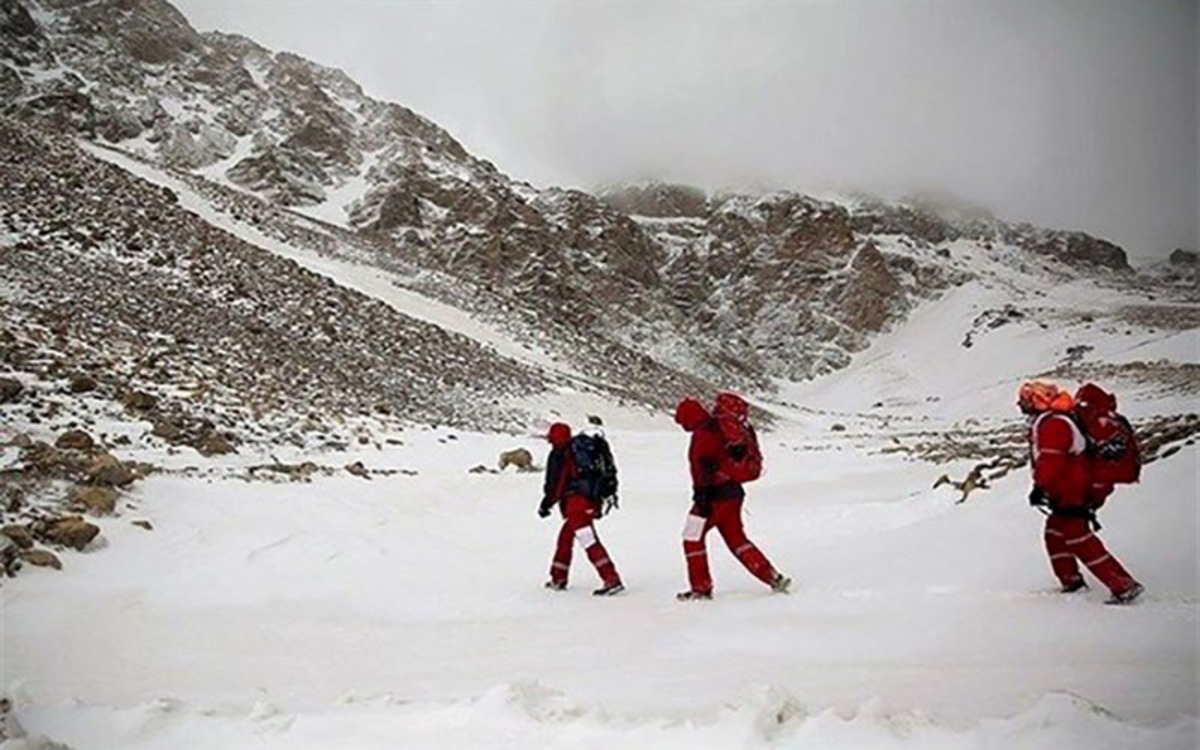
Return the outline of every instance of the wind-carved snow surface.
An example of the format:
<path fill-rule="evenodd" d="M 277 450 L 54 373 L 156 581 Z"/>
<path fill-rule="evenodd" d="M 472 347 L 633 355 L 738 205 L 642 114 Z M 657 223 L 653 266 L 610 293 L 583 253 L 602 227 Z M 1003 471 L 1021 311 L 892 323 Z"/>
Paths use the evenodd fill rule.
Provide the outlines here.
<path fill-rule="evenodd" d="M 416 476 L 327 478 L 291 485 L 159 476 L 141 483 L 123 517 L 99 520 L 107 548 L 65 557 L 66 572 L 34 570 L 6 584 L 6 672 L 24 728 L 78 747 L 592 747 L 613 743 L 634 747 L 1193 747 L 1196 739 L 1197 543 L 1195 521 L 1196 448 L 1150 466 L 1143 485 L 1120 490 L 1105 510 L 1105 539 L 1150 590 L 1137 607 L 1106 608 L 1100 589 L 1067 598 L 1054 592 L 1041 544 L 1041 516 L 1026 506 L 1024 476 L 1011 477 L 961 507 L 929 486 L 930 465 L 875 455 L 802 425 L 771 434 L 765 441 L 768 475 L 749 489 L 747 530 L 776 565 L 798 581 L 794 595 L 773 595 L 739 568 L 715 536 L 709 540 L 718 597 L 711 603 L 681 605 L 671 595 L 686 585 L 678 536 L 688 504 L 683 435 L 664 421 L 610 433 L 624 481 L 621 509 L 600 523 L 599 531 L 630 589 L 621 598 L 594 599 L 595 576 L 579 554 L 567 593 L 541 589 L 558 521 L 536 519 L 539 474 L 472 475 L 465 469 L 522 443 L 543 458 L 537 441 L 429 430 L 405 434 L 405 446 L 327 458 L 417 471 Z M 129 525 L 132 517 L 153 519 L 153 533 Z"/>

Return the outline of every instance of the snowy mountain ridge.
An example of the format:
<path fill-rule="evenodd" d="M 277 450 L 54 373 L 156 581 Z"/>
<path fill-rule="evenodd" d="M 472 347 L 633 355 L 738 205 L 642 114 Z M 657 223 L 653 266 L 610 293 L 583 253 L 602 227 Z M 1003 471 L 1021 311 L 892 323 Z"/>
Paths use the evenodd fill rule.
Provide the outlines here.
<path fill-rule="evenodd" d="M 1058 260 L 1063 276 L 1096 276 L 1120 283 L 1130 275 L 1121 249 L 1080 233 L 1045 230 L 974 216 L 950 222 L 925 206 L 858 201 L 839 205 L 788 192 L 710 197 L 698 189 L 650 184 L 607 191 L 598 198 L 575 190 L 537 189 L 511 179 L 467 152 L 444 130 L 402 106 L 371 99 L 347 75 L 288 53 L 274 53 L 241 36 L 197 32 L 167 2 L 104 0 L 82 6 L 57 0 L 4 0 L 0 39 L 0 106 L 9 113 L 108 144 L 156 165 L 207 180 L 215 200 L 270 223 L 314 249 L 381 267 L 419 269 L 401 282 L 479 315 L 649 403 L 661 405 L 672 397 L 655 383 L 681 387 L 691 377 L 767 393 L 776 378 L 801 379 L 842 367 L 878 333 L 899 322 L 918 303 L 971 276 L 944 263 L 947 244 L 958 242 L 970 255 L 1008 252 L 1037 265 L 1039 257 Z"/>

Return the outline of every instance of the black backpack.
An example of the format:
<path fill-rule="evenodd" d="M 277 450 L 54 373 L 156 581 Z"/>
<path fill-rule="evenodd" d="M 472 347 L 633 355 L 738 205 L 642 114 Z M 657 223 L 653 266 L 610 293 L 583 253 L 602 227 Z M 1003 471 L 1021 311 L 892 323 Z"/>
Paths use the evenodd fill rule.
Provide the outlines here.
<path fill-rule="evenodd" d="M 575 467 L 575 474 L 570 487 L 607 510 L 605 501 L 612 500 L 608 505 L 615 506 L 615 497 L 618 489 L 617 470 L 609 444 L 603 436 L 583 433 L 573 437 L 570 443 L 570 449 Z"/>

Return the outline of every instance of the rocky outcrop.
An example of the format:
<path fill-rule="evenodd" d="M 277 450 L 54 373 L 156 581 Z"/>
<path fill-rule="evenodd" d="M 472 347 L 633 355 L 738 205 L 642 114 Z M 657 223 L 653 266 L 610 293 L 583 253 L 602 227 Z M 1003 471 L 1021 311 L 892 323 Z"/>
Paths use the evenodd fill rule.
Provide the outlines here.
<path fill-rule="evenodd" d="M 65 432 L 56 440 L 55 445 L 58 448 L 67 450 L 90 451 L 95 447 L 95 443 L 92 437 L 86 431 L 76 429 Z"/>
<path fill-rule="evenodd" d="M 92 487 L 76 487 L 71 491 L 68 504 L 74 509 L 94 515 L 108 515 L 113 513 L 116 508 L 117 492 L 109 486 L 94 486 Z"/>
<path fill-rule="evenodd" d="M 1197 266 L 1200 256 L 1197 252 L 1185 250 L 1181 248 L 1177 248 L 1169 255 L 1169 263 L 1172 265 L 1187 268 L 1193 268 Z"/>
<path fill-rule="evenodd" d="M 22 553 L 22 559 L 29 564 L 38 567 L 47 567 L 56 570 L 61 570 L 63 566 L 59 558 L 53 553 L 47 550 L 38 549 L 36 550 L 29 550 Z"/>
<path fill-rule="evenodd" d="M 708 212 L 708 198 L 704 191 L 691 186 L 674 184 L 650 183 L 651 184 L 621 186 L 602 191 L 599 197 L 618 211 L 631 215 L 661 218 L 704 218 Z"/>
<path fill-rule="evenodd" d="M 12 378 L 0 378 L 0 404 L 8 403 L 17 400 L 23 390 L 23 386 L 21 382 Z"/>
<path fill-rule="evenodd" d="M 23 550 L 27 550 L 33 547 L 34 539 L 32 534 L 27 526 L 12 524 L 0 529 L 0 533 L 5 536 Z"/>
<path fill-rule="evenodd" d="M 533 469 L 533 456 L 529 451 L 523 448 L 518 448 L 512 450 L 501 452 L 499 456 L 498 467 L 501 471 L 505 470 L 508 466 L 512 465 L 519 471 L 529 471 Z"/>
<path fill-rule="evenodd" d="M 86 521 L 80 516 L 69 516 L 42 524 L 39 528 L 35 529 L 35 535 L 47 544 L 69 547 L 81 552 L 100 532 L 99 527 Z"/>

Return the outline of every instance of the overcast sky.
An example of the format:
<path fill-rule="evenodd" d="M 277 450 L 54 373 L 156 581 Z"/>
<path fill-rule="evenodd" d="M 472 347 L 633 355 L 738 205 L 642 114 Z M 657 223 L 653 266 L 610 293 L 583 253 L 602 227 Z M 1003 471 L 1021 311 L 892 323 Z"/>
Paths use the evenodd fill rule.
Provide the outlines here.
<path fill-rule="evenodd" d="M 953 0 L 776 2 L 408 2 L 357 0 L 174 0 L 195 27 L 240 32 L 271 48 L 290 50 L 350 73 L 372 96 L 400 102 L 438 122 L 469 148 L 512 176 L 533 182 L 591 188 L 607 182 L 654 178 L 688 181 L 706 187 L 765 185 L 815 189 L 860 188 L 892 196 L 915 190 L 943 189 L 1009 218 L 1086 231 L 1120 242 L 1137 260 L 1197 245 L 1198 29 L 1197 0 Z"/>

